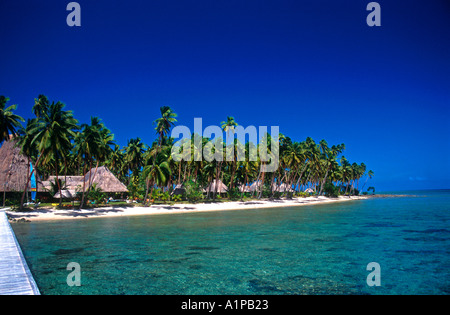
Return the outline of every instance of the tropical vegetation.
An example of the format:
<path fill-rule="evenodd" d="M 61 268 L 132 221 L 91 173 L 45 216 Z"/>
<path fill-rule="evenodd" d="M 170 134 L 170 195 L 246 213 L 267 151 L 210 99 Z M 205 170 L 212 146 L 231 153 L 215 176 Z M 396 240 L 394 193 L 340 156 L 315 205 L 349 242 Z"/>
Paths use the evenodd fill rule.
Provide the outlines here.
<path fill-rule="evenodd" d="M 127 185 L 131 199 L 139 199 L 147 205 L 156 199 L 167 199 L 180 200 L 182 196 L 173 196 L 172 191 L 176 185 L 185 187 L 183 198 L 193 201 L 229 197 L 233 199 L 291 197 L 295 195 L 305 195 L 304 191 L 308 189 L 314 194 L 332 196 L 359 194 L 361 182 L 363 189 L 369 179 L 374 176 L 374 172 L 368 169 L 364 163 L 351 163 L 343 154 L 346 148 L 344 144 L 329 145 L 325 140 L 316 141 L 309 137 L 302 141 L 296 141 L 285 135 L 279 134 L 279 164 L 275 172 L 267 172 L 265 167 L 267 163 L 259 154 L 254 162 L 249 158 L 252 150 L 259 147 L 261 143 L 241 142 L 233 135 L 238 124 L 234 117 L 230 116 L 219 124 L 229 140 L 225 141 L 221 138 L 210 139 L 194 133 L 190 139 L 184 140 L 191 148 L 192 154 L 180 160 L 174 157 L 184 154 L 179 150 L 173 150 L 175 139 L 170 137 L 170 131 L 177 122 L 177 115 L 170 106 L 160 107 L 160 115 L 154 121 L 155 140 L 151 143 L 144 143 L 140 137 L 129 139 L 125 147 L 117 144 L 112 133 L 99 117 L 91 117 L 90 124 L 80 124 L 71 110 L 67 110 L 62 102 L 50 102 L 45 95 L 38 95 L 31 110 L 35 117 L 27 120 L 26 124 L 22 126 L 23 118 L 14 114 L 17 105 L 6 107 L 9 98 L 0 95 L 0 141 L 9 140 L 9 134 L 17 137 L 21 152 L 35 164 L 34 168 L 41 178 L 56 175 L 54 191 L 63 189 L 60 178 L 67 175 L 84 175 L 88 171 L 104 165 L 120 180 Z M 198 159 L 193 155 L 203 150 L 211 140 L 215 141 L 216 147 L 222 148 L 223 161 Z M 100 195 L 89 179 L 82 190 L 80 207 L 86 204 L 86 196 L 92 195 L 89 191 L 93 189 L 96 195 Z M 228 195 L 217 191 L 217 184 L 215 191 L 203 190 L 213 181 L 220 181 L 228 187 Z M 236 154 L 239 150 L 245 153 L 246 160 L 239 161 Z M 234 156 L 230 159 L 225 158 L 226 152 L 233 147 Z M 263 140 L 271 141 L 271 134 L 265 134 Z"/>

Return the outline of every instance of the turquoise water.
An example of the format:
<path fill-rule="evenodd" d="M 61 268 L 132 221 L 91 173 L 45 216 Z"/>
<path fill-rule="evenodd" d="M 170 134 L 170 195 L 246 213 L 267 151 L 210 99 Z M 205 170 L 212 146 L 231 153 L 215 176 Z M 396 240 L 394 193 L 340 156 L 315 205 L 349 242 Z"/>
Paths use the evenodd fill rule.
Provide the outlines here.
<path fill-rule="evenodd" d="M 42 294 L 450 294 L 450 190 L 431 191 L 409 192 L 415 196 L 374 199 L 322 205 L 269 209 L 95 219 L 12 224 L 16 235 Z M 378 262 L 381 268 L 381 287 L 369 287 L 365 281 L 369 273 L 366 268 L 370 262 Z M 69 273 L 65 268 L 72 261 L 81 265 L 81 286 L 68 287 L 66 280 Z"/>

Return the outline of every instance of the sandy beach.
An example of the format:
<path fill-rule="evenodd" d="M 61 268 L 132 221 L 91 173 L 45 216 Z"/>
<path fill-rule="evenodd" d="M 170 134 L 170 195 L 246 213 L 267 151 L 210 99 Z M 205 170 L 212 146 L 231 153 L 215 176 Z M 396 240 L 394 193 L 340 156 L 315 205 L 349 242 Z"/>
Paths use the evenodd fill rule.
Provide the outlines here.
<path fill-rule="evenodd" d="M 143 215 L 154 215 L 203 212 L 220 211 L 237 210 L 284 207 L 321 204 L 337 202 L 342 202 L 369 198 L 364 196 L 358 196 L 331 198 L 321 196 L 319 197 L 295 198 L 288 200 L 254 200 L 242 202 L 241 201 L 210 203 L 186 204 L 164 205 L 153 205 L 150 207 L 128 206 L 130 207 L 121 206 L 101 207 L 93 209 L 71 210 L 38 209 L 34 211 L 23 212 L 11 211 L 6 211 L 10 219 L 17 220 L 23 219 L 29 221 L 61 220 L 76 219 L 82 219 L 108 217 L 130 216 Z"/>

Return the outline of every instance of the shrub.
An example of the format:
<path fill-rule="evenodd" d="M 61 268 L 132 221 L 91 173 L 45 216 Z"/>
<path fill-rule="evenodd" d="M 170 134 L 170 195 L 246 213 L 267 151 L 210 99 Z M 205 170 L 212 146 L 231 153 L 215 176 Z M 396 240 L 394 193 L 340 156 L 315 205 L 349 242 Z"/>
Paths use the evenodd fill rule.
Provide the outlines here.
<path fill-rule="evenodd" d="M 89 192 L 88 199 L 94 200 L 96 204 L 98 204 L 103 203 L 105 198 L 106 198 L 106 194 L 94 183 L 91 188 Z"/>
<path fill-rule="evenodd" d="M 339 187 L 337 187 L 330 182 L 327 182 L 324 186 L 324 190 L 325 196 L 329 197 L 333 197 L 335 198 L 339 196 Z"/>
<path fill-rule="evenodd" d="M 173 195 L 172 198 L 173 201 L 178 202 L 182 200 L 182 195 L 178 194 L 177 195 Z"/>
<path fill-rule="evenodd" d="M 233 188 L 228 190 L 227 194 L 228 194 L 229 199 L 234 200 L 236 200 L 240 198 L 241 196 L 241 194 L 238 187 L 233 187 Z"/>
<path fill-rule="evenodd" d="M 203 198 L 203 193 L 202 195 L 201 189 L 198 183 L 191 181 L 189 181 L 185 183 L 186 196 L 187 200 L 188 200 L 195 203 Z"/>

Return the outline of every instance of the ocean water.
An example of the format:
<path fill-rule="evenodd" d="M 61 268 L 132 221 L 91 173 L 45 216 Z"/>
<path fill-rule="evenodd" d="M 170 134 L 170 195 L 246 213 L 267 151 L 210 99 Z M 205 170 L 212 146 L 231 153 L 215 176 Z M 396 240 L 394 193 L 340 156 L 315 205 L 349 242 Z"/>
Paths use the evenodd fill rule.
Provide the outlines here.
<path fill-rule="evenodd" d="M 129 217 L 13 224 L 14 231 L 42 294 L 316 294 L 450 294 L 450 190 L 407 192 L 407 197 L 378 198 L 323 205 L 220 212 Z M 66 281 L 70 271 L 66 266 L 71 262 L 79 263 L 81 269 L 80 278 L 81 286 L 68 286 Z M 377 262 L 380 267 L 380 286 L 369 286 L 367 264 Z"/>

